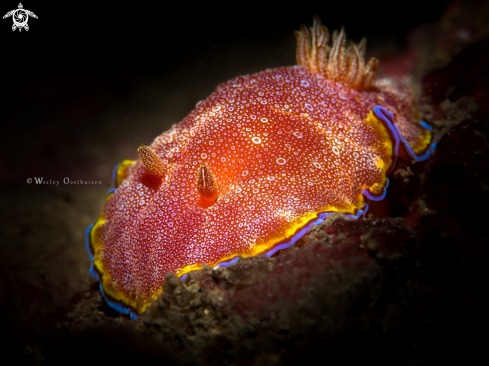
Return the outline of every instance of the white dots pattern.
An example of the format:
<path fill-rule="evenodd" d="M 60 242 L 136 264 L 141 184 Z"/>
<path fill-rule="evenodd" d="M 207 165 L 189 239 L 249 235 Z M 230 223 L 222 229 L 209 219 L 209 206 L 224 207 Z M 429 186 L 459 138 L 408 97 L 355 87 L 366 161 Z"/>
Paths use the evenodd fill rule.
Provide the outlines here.
<path fill-rule="evenodd" d="M 148 178 L 139 162 L 131 169 L 131 173 L 107 203 L 104 212 L 107 222 L 100 227 L 100 235 L 104 244 L 101 254 L 103 265 L 110 274 L 110 286 L 130 298 L 133 303 L 143 307 L 150 297 L 159 292 L 166 272 L 176 272 L 186 266 L 202 263 L 212 264 L 234 255 L 251 253 L 258 239 L 262 243 L 278 238 L 297 220 L 306 215 L 334 208 L 341 212 L 351 212 L 363 204 L 362 190 L 383 181 L 390 162 L 390 151 L 377 126 L 364 122 L 374 106 L 382 103 L 383 97 L 377 92 L 359 92 L 351 90 L 300 67 L 283 67 L 235 79 L 220 85 L 213 94 L 201 102 L 178 124 L 154 140 L 151 147 L 168 165 L 168 173 L 162 180 Z M 219 200 L 207 209 L 199 206 L 196 174 L 203 162 L 211 169 L 219 190 Z"/>

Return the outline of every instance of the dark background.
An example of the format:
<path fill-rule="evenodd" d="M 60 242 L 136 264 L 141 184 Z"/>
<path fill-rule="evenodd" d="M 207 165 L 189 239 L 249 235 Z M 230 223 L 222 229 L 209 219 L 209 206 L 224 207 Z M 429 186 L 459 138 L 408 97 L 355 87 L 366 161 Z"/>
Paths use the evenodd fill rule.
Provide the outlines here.
<path fill-rule="evenodd" d="M 139 2 L 127 3 L 77 2 L 23 2 L 24 8 L 33 11 L 40 19 L 29 19 L 30 31 L 11 31 L 12 18 L 3 19 L 0 24 L 2 82 L 0 87 L 1 119 L 7 168 L 0 173 L 3 181 L 23 182 L 26 176 L 43 175 L 58 178 L 58 173 L 71 173 L 74 178 L 97 179 L 102 172 L 85 176 L 76 168 L 88 164 L 87 155 L 97 151 L 92 157 L 110 155 L 110 165 L 126 157 L 122 151 L 104 151 L 111 136 L 122 134 L 120 139 L 132 144 L 132 157 L 141 142 L 148 143 L 191 110 L 197 101 L 209 95 L 218 84 L 238 75 L 257 72 L 263 69 L 295 64 L 295 41 L 293 33 L 302 24 L 310 24 L 315 13 L 331 31 L 345 25 L 348 36 L 356 42 L 367 35 L 370 50 L 378 48 L 394 52 L 404 47 L 410 30 L 422 23 L 436 21 L 445 9 L 447 1 L 424 2 L 418 0 L 407 3 L 381 2 L 323 2 L 290 5 L 280 2 L 228 2 L 223 5 L 201 2 L 196 5 L 183 2 Z M 1 5 L 4 13 L 17 7 L 17 1 Z M 117 114 L 116 121 L 109 121 L 106 114 Z M 83 146 L 84 153 L 76 155 L 73 150 Z"/>

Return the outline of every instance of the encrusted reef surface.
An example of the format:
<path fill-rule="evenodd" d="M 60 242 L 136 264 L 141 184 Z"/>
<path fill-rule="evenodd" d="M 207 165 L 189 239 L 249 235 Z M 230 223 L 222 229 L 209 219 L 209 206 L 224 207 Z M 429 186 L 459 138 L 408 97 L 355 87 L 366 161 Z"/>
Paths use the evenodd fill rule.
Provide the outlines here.
<path fill-rule="evenodd" d="M 360 345 L 364 336 L 382 338 L 391 331 L 400 332 L 400 319 L 392 322 L 402 311 L 401 300 L 410 287 L 396 289 L 397 270 L 391 266 L 406 266 L 404 257 L 414 250 L 415 234 L 402 219 L 352 221 L 339 215 L 316 227 L 300 241 L 299 246 L 281 253 L 273 258 L 261 257 L 246 258 L 229 267 L 206 268 L 200 272 L 190 274 L 184 282 L 172 274 L 167 274 L 162 295 L 154 306 L 134 323 L 123 321 L 118 317 L 108 320 L 103 311 L 105 307 L 96 290 L 90 291 L 67 312 L 67 320 L 72 328 L 84 329 L 87 318 L 133 328 L 142 336 L 149 337 L 152 343 L 161 345 L 160 351 L 182 363 L 224 362 L 240 364 L 298 362 L 304 357 L 325 352 L 340 355 L 337 348 L 342 344 L 341 338 L 352 336 L 353 330 Z M 94 330 L 85 330 L 77 335 L 91 342 L 89 334 Z"/>
<path fill-rule="evenodd" d="M 88 255 L 67 249 L 66 242 L 74 242 L 79 249 L 83 244 L 83 231 L 78 228 L 87 225 L 101 207 L 92 207 L 95 195 L 80 199 L 75 195 L 54 190 L 33 200 L 29 194 L 9 194 L 2 190 L 2 217 L 7 224 L 17 217 L 20 223 L 5 228 L 6 242 L 16 243 L 16 248 L 2 251 L 8 263 L 0 270 L 5 281 L 0 283 L 0 307 L 7 351 L 14 354 L 19 364 L 52 365 L 72 363 L 101 364 L 157 362 L 179 365 L 297 365 L 313 359 L 317 362 L 371 362 L 388 365 L 437 365 L 468 364 L 484 358 L 487 337 L 480 336 L 488 327 L 489 250 L 486 212 L 489 202 L 489 32 L 485 21 L 489 6 L 453 2 L 438 23 L 424 26 L 412 32 L 411 44 L 400 58 L 379 60 L 386 73 L 419 77 L 420 113 L 434 127 L 438 142 L 435 154 L 423 163 L 399 162 L 391 178 L 386 200 L 372 204 L 368 217 L 356 221 L 336 214 L 311 229 L 293 248 L 277 252 L 274 256 L 245 258 L 228 267 L 205 268 L 199 272 L 190 273 L 184 281 L 172 274 L 167 274 L 162 295 L 146 313 L 134 321 L 110 308 L 102 299 L 97 282 L 88 276 Z M 25 247 L 35 247 L 42 235 L 53 239 L 47 249 L 37 246 L 32 255 L 40 258 L 36 264 L 20 257 Z M 34 205 L 32 214 L 21 213 L 15 204 Z M 47 219 L 54 216 L 56 225 Z M 26 279 L 20 280 L 20 269 Z"/>

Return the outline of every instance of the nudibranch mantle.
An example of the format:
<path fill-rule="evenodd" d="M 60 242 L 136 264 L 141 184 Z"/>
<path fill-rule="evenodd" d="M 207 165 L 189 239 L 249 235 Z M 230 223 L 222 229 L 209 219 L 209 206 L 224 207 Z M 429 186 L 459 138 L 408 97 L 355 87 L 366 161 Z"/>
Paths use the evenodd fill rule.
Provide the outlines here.
<path fill-rule="evenodd" d="M 207 264 L 211 266 L 258 254 L 269 254 L 290 245 L 326 215 L 337 212 L 358 218 L 369 199 L 383 199 L 389 175 L 401 150 L 418 161 L 428 157 L 431 134 L 427 128 L 413 123 L 413 99 L 409 88 L 396 79 L 375 80 L 376 60 L 363 63 L 365 42 L 345 50 L 343 31 L 334 35 L 332 47 L 327 46 L 328 31 L 315 19 L 313 27 L 298 33 L 298 66 L 271 69 L 248 76 L 241 76 L 220 85 L 214 93 L 200 103 L 179 123 L 155 139 L 149 147 L 142 146 L 139 151 L 141 160 L 122 162 L 115 172 L 118 189 L 109 191 L 101 217 L 87 231 L 87 244 L 93 263 L 91 272 L 101 283 L 101 290 L 111 306 L 134 317 L 143 312 L 160 293 L 167 271 L 182 276 Z"/>

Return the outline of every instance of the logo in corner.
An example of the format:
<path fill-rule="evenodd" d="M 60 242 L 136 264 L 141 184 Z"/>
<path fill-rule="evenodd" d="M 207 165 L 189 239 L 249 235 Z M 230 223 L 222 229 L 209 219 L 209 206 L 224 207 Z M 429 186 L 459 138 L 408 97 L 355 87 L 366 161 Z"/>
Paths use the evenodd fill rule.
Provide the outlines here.
<path fill-rule="evenodd" d="M 8 17 L 12 16 L 13 20 L 12 30 L 14 31 L 18 28 L 20 33 L 23 27 L 27 32 L 29 29 L 28 22 L 29 16 L 30 16 L 37 19 L 39 17 L 32 12 L 28 10 L 24 9 L 22 3 L 19 3 L 18 8 L 11 11 L 4 15 L 3 18 L 4 19 Z"/>

